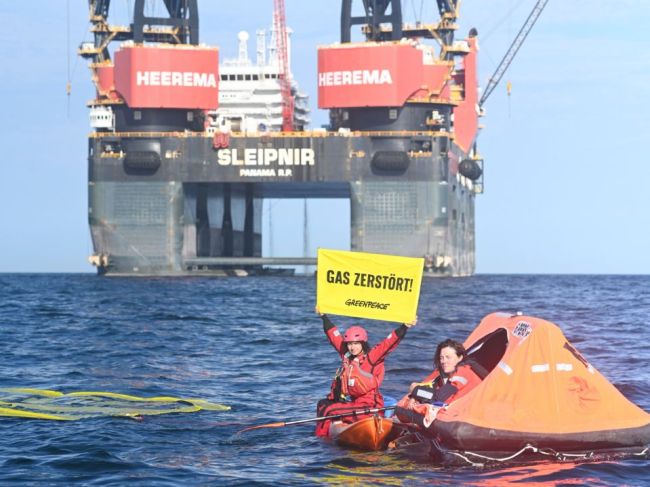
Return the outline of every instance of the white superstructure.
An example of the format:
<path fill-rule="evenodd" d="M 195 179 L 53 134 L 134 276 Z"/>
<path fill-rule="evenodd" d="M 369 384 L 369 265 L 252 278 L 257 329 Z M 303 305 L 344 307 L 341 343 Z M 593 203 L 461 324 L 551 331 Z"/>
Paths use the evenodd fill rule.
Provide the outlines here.
<path fill-rule="evenodd" d="M 282 102 L 280 82 L 280 66 L 276 52 L 275 32 L 270 31 L 270 41 L 267 49 L 267 32 L 260 29 L 257 33 L 257 54 L 255 64 L 249 59 L 247 46 L 249 34 L 243 31 L 239 33 L 239 54 L 237 59 L 227 59 L 219 67 L 219 109 L 209 112 L 212 128 L 225 132 L 255 132 L 280 131 L 282 127 Z M 308 96 L 298 90 L 298 86 L 291 75 L 291 91 L 294 98 L 294 130 L 299 131 L 305 129 L 309 123 Z M 290 43 L 288 44 L 288 54 L 290 60 Z"/>

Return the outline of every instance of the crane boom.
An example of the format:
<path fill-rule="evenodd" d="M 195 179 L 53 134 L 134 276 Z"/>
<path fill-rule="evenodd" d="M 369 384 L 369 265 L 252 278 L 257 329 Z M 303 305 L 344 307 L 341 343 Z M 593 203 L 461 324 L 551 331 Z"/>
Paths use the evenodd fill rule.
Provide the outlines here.
<path fill-rule="evenodd" d="M 274 0 L 274 19 L 277 48 L 277 53 L 280 70 L 280 84 L 282 103 L 282 131 L 293 131 L 293 111 L 294 113 L 293 99 L 291 93 L 291 88 L 290 71 L 288 57 L 288 37 L 286 25 L 285 7 L 284 0 Z"/>
<path fill-rule="evenodd" d="M 482 106 L 487 99 L 498 84 L 534 25 L 549 0 L 538 0 L 532 10 L 524 24 L 521 28 L 508 50 L 500 62 L 497 68 L 489 80 L 484 92 L 479 101 L 479 106 Z"/>

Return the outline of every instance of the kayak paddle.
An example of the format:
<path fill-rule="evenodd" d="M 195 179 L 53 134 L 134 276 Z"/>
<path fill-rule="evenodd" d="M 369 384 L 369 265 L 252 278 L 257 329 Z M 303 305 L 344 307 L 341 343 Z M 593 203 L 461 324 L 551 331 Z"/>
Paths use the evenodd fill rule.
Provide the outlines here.
<path fill-rule="evenodd" d="M 252 430 L 266 428 L 278 428 L 286 426 L 326 420 L 331 419 L 336 419 L 344 417 L 377 413 L 382 411 L 393 410 L 397 406 L 388 406 L 390 407 L 375 408 L 360 410 L 353 410 L 347 413 L 325 416 L 307 419 L 292 421 L 271 423 L 248 427 L 236 433 L 238 434 Z"/>

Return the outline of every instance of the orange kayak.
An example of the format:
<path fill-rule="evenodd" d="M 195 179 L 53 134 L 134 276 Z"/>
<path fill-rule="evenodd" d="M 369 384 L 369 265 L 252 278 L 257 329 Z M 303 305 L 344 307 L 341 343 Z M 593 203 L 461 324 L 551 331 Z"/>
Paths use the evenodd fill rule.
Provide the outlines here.
<path fill-rule="evenodd" d="M 335 440 L 338 444 L 360 450 L 371 451 L 383 450 L 400 432 L 400 428 L 393 420 L 375 415 L 353 423 L 333 422 L 330 427 L 330 437 Z"/>

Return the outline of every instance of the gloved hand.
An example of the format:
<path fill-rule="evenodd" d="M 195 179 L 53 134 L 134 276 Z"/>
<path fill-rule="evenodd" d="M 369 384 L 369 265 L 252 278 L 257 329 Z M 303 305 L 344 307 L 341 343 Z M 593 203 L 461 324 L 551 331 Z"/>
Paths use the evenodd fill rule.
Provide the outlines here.
<path fill-rule="evenodd" d="M 415 326 L 417 323 L 417 315 L 414 320 L 408 323 L 404 323 L 404 325 L 408 328 Z"/>

